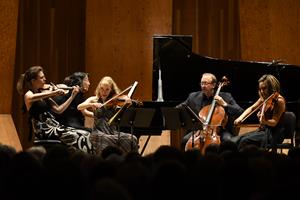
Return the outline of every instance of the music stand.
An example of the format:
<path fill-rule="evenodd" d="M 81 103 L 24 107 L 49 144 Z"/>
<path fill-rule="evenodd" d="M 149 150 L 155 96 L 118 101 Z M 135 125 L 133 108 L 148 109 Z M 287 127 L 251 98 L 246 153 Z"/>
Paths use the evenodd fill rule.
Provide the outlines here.
<path fill-rule="evenodd" d="M 155 109 L 153 108 L 137 108 L 132 107 L 128 108 L 122 113 L 119 124 L 120 127 L 128 128 L 129 126 L 132 139 L 132 146 L 133 144 L 133 134 L 134 128 L 146 128 L 150 127 L 155 111 Z M 148 138 L 144 146 L 141 154 L 142 154 L 149 140 Z"/>
<path fill-rule="evenodd" d="M 189 106 L 185 105 L 182 107 L 178 108 L 179 110 L 179 114 L 180 120 L 182 124 L 182 127 L 187 130 L 192 130 L 196 131 L 200 129 L 202 129 L 202 123 L 199 117 Z"/>
<path fill-rule="evenodd" d="M 192 147 L 194 147 L 194 136 L 195 132 L 203 128 L 203 124 L 200 119 L 198 115 L 187 105 L 183 105 L 183 106 L 180 110 L 180 114 L 182 125 L 185 129 L 191 131 L 192 133 Z"/>
<path fill-rule="evenodd" d="M 182 126 L 182 122 L 181 122 L 179 114 L 180 110 L 178 108 L 174 107 L 162 107 L 161 110 L 163 118 L 163 126 L 165 130 L 176 130 L 181 128 Z"/>

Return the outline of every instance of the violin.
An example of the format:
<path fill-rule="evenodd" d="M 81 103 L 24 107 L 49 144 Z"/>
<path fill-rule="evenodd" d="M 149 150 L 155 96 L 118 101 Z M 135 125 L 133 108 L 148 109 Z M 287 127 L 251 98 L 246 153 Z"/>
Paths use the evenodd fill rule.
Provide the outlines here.
<path fill-rule="evenodd" d="M 126 102 L 127 104 L 126 99 L 127 99 L 129 98 L 125 95 L 120 95 L 122 96 L 118 96 L 118 98 L 114 98 L 114 99 L 105 104 L 105 107 L 109 108 L 116 107 L 121 107 L 125 106 Z M 142 105 L 143 103 L 137 100 L 135 100 L 131 99 L 131 103 L 130 104 L 134 103 L 136 105 Z"/>
<path fill-rule="evenodd" d="M 112 99 L 118 99 L 118 97 L 120 97 L 125 91 L 129 90 L 129 91 L 126 97 L 124 98 L 131 98 L 131 97 L 133 94 L 137 86 L 138 82 L 136 80 L 133 84 L 119 94 L 118 94 L 116 98 L 113 97 Z M 115 120 L 125 109 L 129 107 L 132 103 L 130 104 L 126 103 L 126 100 L 125 103 L 112 117 L 108 120 L 108 124 L 111 125 Z M 137 102 L 135 101 L 131 99 L 131 102 Z"/>
<path fill-rule="evenodd" d="M 43 92 L 48 91 L 54 91 L 58 89 L 60 89 L 64 90 L 64 93 L 67 94 L 68 94 L 69 91 L 74 89 L 72 88 L 74 87 L 70 87 L 64 84 L 56 84 L 55 86 L 55 84 L 51 82 L 48 84 L 44 84 L 43 88 L 42 89 Z"/>

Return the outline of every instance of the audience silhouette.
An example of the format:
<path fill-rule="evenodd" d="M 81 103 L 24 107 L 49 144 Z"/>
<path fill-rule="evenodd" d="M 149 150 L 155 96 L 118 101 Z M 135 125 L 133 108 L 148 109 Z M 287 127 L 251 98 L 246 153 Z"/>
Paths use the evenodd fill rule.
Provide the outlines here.
<path fill-rule="evenodd" d="M 130 152 L 126 154 L 116 147 L 108 147 L 104 149 L 101 155 L 93 155 L 84 153 L 80 151 L 73 151 L 62 145 L 46 150 L 42 147 L 34 147 L 24 151 L 18 152 L 12 147 L 0 144 L 0 192 L 4 199 L 66 199 L 94 200 L 99 199 L 139 200 L 162 199 L 184 199 L 196 196 L 200 197 L 210 195 L 210 199 L 271 199 L 288 198 L 294 195 L 298 196 L 296 188 L 300 183 L 300 175 L 298 171 L 300 167 L 300 148 L 296 147 L 289 150 L 288 154 L 281 154 L 265 151 L 254 145 L 249 145 L 239 150 L 234 142 L 227 141 L 218 146 L 209 146 L 204 155 L 196 149 L 183 152 L 171 146 L 160 146 L 154 153 L 143 156 L 136 152 Z"/>

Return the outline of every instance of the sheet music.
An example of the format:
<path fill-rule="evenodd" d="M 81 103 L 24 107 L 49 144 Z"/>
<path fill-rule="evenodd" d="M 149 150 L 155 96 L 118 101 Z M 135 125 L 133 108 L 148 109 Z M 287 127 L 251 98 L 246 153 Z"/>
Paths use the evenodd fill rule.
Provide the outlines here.
<path fill-rule="evenodd" d="M 135 90 L 138 84 L 138 83 L 139 82 L 135 81 L 130 90 L 128 93 L 128 97 L 131 98 L 131 97 L 133 94 L 133 93 Z"/>

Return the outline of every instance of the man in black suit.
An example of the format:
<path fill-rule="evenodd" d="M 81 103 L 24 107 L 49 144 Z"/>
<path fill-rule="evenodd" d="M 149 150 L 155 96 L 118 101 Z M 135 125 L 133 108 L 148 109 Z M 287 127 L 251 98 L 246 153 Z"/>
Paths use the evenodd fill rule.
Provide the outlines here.
<path fill-rule="evenodd" d="M 234 134 L 234 119 L 240 115 L 244 111 L 236 102 L 230 93 L 226 92 L 220 92 L 221 87 L 225 84 L 217 86 L 217 80 L 215 75 L 211 73 L 204 73 L 201 78 L 200 87 L 201 85 L 201 91 L 194 92 L 190 93 L 188 97 L 185 101 L 175 107 L 179 108 L 184 107 L 188 107 L 194 114 L 198 115 L 201 120 L 202 126 L 209 126 L 214 119 L 218 113 L 214 113 L 218 111 L 225 113 L 224 118 L 223 116 L 222 124 L 218 125 L 218 129 L 212 128 L 213 129 L 218 130 L 218 134 L 220 137 L 221 142 L 231 139 Z M 194 132 L 189 130 L 182 139 L 181 148 L 184 149 L 186 144 L 191 137 Z M 213 102 L 215 102 L 215 106 L 213 106 L 215 110 L 213 114 L 209 116 L 209 111 Z M 208 122 L 208 124 L 204 123 Z"/>

